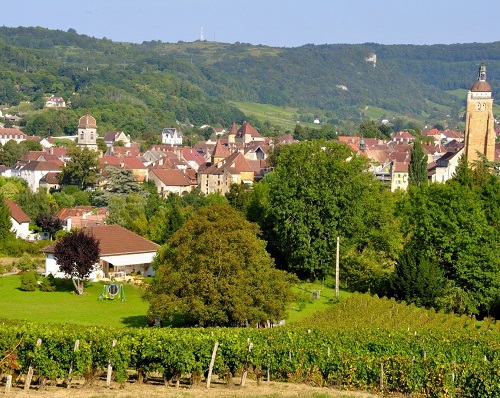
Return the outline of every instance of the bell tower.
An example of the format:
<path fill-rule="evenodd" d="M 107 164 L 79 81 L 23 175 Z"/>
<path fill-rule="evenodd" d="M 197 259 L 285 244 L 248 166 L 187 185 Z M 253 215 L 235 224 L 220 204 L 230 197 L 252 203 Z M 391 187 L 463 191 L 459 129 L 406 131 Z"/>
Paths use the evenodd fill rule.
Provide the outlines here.
<path fill-rule="evenodd" d="M 486 81 L 486 67 L 484 63 L 479 66 L 478 78 L 468 93 L 466 107 L 465 134 L 465 154 L 468 162 L 471 163 L 481 159 L 480 154 L 484 155 L 488 161 L 494 161 L 495 155 L 495 139 L 493 109 L 493 100 L 491 87 Z"/>
<path fill-rule="evenodd" d="M 78 146 L 83 148 L 87 148 L 98 151 L 97 140 L 98 136 L 96 122 L 95 118 L 87 113 L 79 119 L 78 130 Z"/>

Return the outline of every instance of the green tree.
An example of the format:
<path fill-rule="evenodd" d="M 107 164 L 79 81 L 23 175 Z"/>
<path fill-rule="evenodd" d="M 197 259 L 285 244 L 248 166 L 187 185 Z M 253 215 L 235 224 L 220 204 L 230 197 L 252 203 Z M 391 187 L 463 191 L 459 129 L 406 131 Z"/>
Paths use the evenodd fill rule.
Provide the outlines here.
<path fill-rule="evenodd" d="M 148 221 L 146 215 L 146 209 L 147 199 L 136 193 L 131 193 L 127 195 L 112 196 L 109 201 L 108 210 L 109 210 L 109 214 L 105 221 L 109 224 L 116 224 L 121 226 L 142 236 L 146 235 L 148 231 Z"/>
<path fill-rule="evenodd" d="M 15 201 L 21 208 L 30 218 L 34 223 L 39 214 L 54 214 L 57 210 L 57 205 L 51 196 L 42 190 L 36 192 L 32 192 L 29 188 L 25 187 L 18 191 L 15 197 Z"/>
<path fill-rule="evenodd" d="M 62 168 L 61 171 L 61 178 L 64 184 L 77 185 L 82 189 L 95 183 L 99 166 L 98 156 L 98 152 L 86 148 L 74 147 L 68 149 L 67 153 L 70 158 Z"/>
<path fill-rule="evenodd" d="M 443 270 L 434 261 L 413 248 L 409 244 L 398 259 L 393 276 L 391 279 L 391 287 L 393 294 L 397 299 L 406 301 L 408 303 L 414 303 L 418 306 L 432 307 L 436 308 L 439 307 L 439 300 L 445 292 L 445 280 L 443 274 Z"/>
<path fill-rule="evenodd" d="M 158 317 L 165 322 L 173 325 L 228 326 L 239 326 L 272 320 L 281 320 L 285 315 L 286 304 L 293 298 L 290 291 L 290 276 L 284 272 L 275 269 L 272 259 L 266 251 L 264 242 L 258 238 L 258 226 L 245 220 L 241 214 L 229 206 L 215 205 L 199 210 L 172 236 L 166 245 L 162 246 L 155 261 L 156 274 L 146 294 L 150 307 L 147 315 L 153 318 Z"/>
<path fill-rule="evenodd" d="M 413 146 L 410 153 L 411 157 L 408 170 L 409 174 L 409 185 L 416 186 L 420 186 L 427 183 L 428 179 L 427 174 L 427 156 L 422 149 L 421 143 L 418 141 L 414 141 Z"/>
<path fill-rule="evenodd" d="M 500 195 L 481 197 L 481 190 L 465 187 L 452 180 L 444 184 L 432 184 L 409 190 L 400 203 L 399 212 L 402 216 L 402 225 L 407 247 L 411 247 L 417 258 L 426 258 L 441 269 L 443 275 L 447 282 L 471 299 L 465 313 L 485 314 L 499 295 L 500 283 L 500 261 L 498 254 L 500 247 L 500 236 L 495 221 L 489 218 L 488 211 L 492 199 L 499 205 Z M 453 295 L 459 298 L 462 294 Z"/>
<path fill-rule="evenodd" d="M 94 193 L 92 200 L 93 205 L 102 207 L 107 206 L 111 197 L 115 197 L 118 195 L 127 195 L 133 193 L 137 193 L 144 197 L 148 194 L 135 180 L 135 178 L 131 170 L 117 168 L 113 166 L 109 166 L 104 169 L 100 178 L 102 184 L 100 189 Z"/>
<path fill-rule="evenodd" d="M 344 243 L 348 244 L 357 236 L 364 234 L 368 227 L 366 221 L 371 210 L 365 205 L 370 197 L 375 197 L 379 191 L 378 185 L 371 174 L 367 173 L 367 159 L 362 156 L 356 156 L 348 146 L 334 142 L 310 141 L 286 146 L 281 149 L 274 172 L 269 178 L 269 206 L 267 220 L 271 228 L 266 231 L 270 249 L 279 267 L 297 273 L 300 277 L 321 278 L 330 273 L 334 264 L 334 256 L 337 236 L 341 236 Z"/>
<path fill-rule="evenodd" d="M 83 294 L 84 288 L 83 280 L 90 275 L 99 259 L 100 249 L 99 241 L 94 236 L 82 231 L 77 231 L 69 234 L 56 243 L 54 250 L 54 255 L 60 271 L 70 276 L 74 285 L 75 289 L 78 294 Z"/>
<path fill-rule="evenodd" d="M 11 218 L 11 214 L 2 194 L 0 192 L 0 240 L 5 241 L 11 234 L 10 229 L 12 226 Z"/>

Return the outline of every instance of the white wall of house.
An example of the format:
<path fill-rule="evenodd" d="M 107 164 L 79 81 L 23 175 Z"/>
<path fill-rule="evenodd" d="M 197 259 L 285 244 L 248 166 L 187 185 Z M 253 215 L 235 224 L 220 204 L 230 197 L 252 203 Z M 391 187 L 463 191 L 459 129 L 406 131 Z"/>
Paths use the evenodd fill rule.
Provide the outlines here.
<path fill-rule="evenodd" d="M 25 222 L 20 224 L 13 218 L 11 218 L 12 228 L 11 226 L 11 231 L 15 233 L 17 238 L 26 239 L 30 236 L 29 223 L 30 222 Z"/>
<path fill-rule="evenodd" d="M 57 278 L 66 278 L 70 279 L 71 276 L 59 271 L 59 267 L 53 253 L 46 253 L 45 272 L 45 276 L 51 274 Z M 98 264 L 94 265 L 94 270 L 90 274 L 88 278 L 91 281 L 97 281 L 103 278 L 104 275 Z"/>

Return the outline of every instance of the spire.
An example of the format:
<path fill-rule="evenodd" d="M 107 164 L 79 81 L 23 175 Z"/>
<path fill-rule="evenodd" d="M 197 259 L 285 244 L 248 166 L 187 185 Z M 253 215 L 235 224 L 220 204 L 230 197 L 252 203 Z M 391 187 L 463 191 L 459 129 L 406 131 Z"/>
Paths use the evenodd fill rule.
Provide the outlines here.
<path fill-rule="evenodd" d="M 483 63 L 482 62 L 479 68 L 478 80 L 481 81 L 486 81 L 486 65 Z"/>

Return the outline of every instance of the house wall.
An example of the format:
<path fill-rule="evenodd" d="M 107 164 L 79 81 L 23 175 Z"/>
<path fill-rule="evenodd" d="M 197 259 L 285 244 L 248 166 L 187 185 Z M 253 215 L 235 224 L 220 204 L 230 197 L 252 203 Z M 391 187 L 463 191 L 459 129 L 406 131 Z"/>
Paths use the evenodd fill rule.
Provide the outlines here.
<path fill-rule="evenodd" d="M 57 278 L 66 278 L 71 279 L 71 276 L 59 271 L 59 267 L 53 253 L 46 253 L 45 270 L 45 276 L 51 274 Z M 88 278 L 91 281 L 97 281 L 103 278 L 104 274 L 99 265 L 96 264 L 93 271 L 90 274 Z"/>
<path fill-rule="evenodd" d="M 11 230 L 11 231 L 15 232 L 17 238 L 26 239 L 27 239 L 30 234 L 29 225 L 29 223 L 23 223 L 19 224 L 15 219 L 11 218 L 12 225 Z"/>

